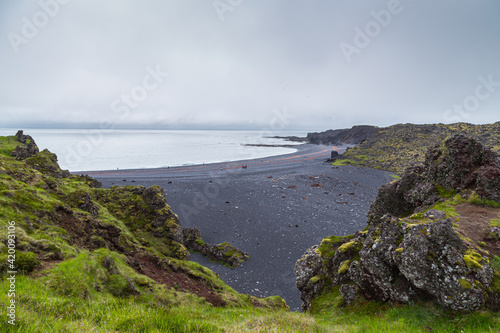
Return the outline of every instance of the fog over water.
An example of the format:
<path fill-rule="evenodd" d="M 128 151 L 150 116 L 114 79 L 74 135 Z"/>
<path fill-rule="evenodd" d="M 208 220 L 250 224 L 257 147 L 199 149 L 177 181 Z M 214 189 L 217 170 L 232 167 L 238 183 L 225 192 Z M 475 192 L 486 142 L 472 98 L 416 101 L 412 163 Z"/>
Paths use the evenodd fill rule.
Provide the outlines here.
<path fill-rule="evenodd" d="M 285 154 L 295 152 L 294 148 L 244 146 L 248 144 L 267 145 L 293 145 L 297 143 L 266 137 L 267 132 L 257 131 L 190 130 L 106 130 L 108 131 L 66 129 L 62 130 L 55 129 L 51 130 L 29 129 L 23 132 L 32 136 L 41 150 L 47 149 L 57 154 L 60 166 L 71 171 L 80 171 L 154 168 L 162 167 L 242 160 Z M 274 132 L 275 135 L 289 135 L 306 136 L 306 132 L 295 131 L 289 132 Z M 0 129 L 0 136 L 7 135 L 14 135 L 17 130 L 13 129 Z"/>

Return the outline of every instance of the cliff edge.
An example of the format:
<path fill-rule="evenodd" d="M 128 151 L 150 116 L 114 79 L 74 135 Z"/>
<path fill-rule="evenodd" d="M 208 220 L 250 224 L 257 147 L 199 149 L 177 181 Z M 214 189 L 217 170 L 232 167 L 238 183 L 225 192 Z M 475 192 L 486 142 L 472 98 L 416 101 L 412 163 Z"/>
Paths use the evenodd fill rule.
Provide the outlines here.
<path fill-rule="evenodd" d="M 304 310 L 311 310 L 317 301 L 330 293 L 341 293 L 343 305 L 369 300 L 406 304 L 417 301 L 431 301 L 445 308 L 457 311 L 474 311 L 479 309 L 500 310 L 500 211 L 500 156 L 473 139 L 460 135 L 453 135 L 426 152 L 424 165 L 409 168 L 402 177 L 380 188 L 378 196 L 368 212 L 368 228 L 353 235 L 341 237 L 333 236 L 325 238 L 320 245 L 311 247 L 297 262 L 295 268 L 297 287 L 301 290 Z"/>

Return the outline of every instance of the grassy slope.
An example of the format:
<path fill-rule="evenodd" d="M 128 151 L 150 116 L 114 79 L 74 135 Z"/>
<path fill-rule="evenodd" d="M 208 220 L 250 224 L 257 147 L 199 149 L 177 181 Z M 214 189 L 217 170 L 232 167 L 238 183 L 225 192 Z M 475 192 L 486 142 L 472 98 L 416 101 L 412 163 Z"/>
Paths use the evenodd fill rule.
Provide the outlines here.
<path fill-rule="evenodd" d="M 378 133 L 361 144 L 353 148 L 349 149 L 342 155 L 341 159 L 337 160 L 333 165 L 353 165 L 362 166 L 398 172 L 402 172 L 406 167 L 423 163 L 426 151 L 431 147 L 440 142 L 449 135 L 456 133 L 463 133 L 469 136 L 476 138 L 486 146 L 496 152 L 500 152 L 500 121 L 494 124 L 482 125 L 475 125 L 464 123 L 460 123 L 448 125 L 439 124 L 429 125 L 400 124 L 381 129 Z"/>
<path fill-rule="evenodd" d="M 55 155 L 45 151 L 21 162 L 11 158 L 11 151 L 20 144 L 15 137 L 1 137 L 0 142 L 0 303 L 3 309 L 10 300 L 7 296 L 9 284 L 7 280 L 7 221 L 16 221 L 16 262 L 18 273 L 16 282 L 18 326 L 12 327 L 6 323 L 6 317 L 2 315 L 0 331 L 41 332 L 48 331 L 63 332 L 156 331 L 215 331 L 245 323 L 250 316 L 255 323 L 266 322 L 275 327 L 315 327 L 315 323 L 307 316 L 286 312 L 287 307 L 279 296 L 261 299 L 238 293 L 228 286 L 212 271 L 194 262 L 180 260 L 186 255 L 184 246 L 168 238 L 176 227 L 176 217 L 168 207 L 156 209 L 147 204 L 142 194 L 145 189 L 138 187 L 117 187 L 107 190 L 92 187 L 92 180 L 81 176 L 60 177 Z M 143 271 L 150 274 L 144 275 L 131 267 L 135 259 L 149 259 L 138 264 L 146 266 Z M 227 307 L 215 307 L 207 301 L 207 297 L 222 301 Z M 109 231 L 114 231 L 114 237 L 109 236 Z M 203 297 L 202 291 L 210 293 Z"/>
<path fill-rule="evenodd" d="M 5 274 L 0 276 L 0 304 L 1 308 L 0 332 L 403 332 L 424 332 L 431 328 L 436 332 L 454 332 L 458 326 L 465 331 L 494 332 L 489 328 L 499 324 L 498 317 L 482 312 L 471 314 L 446 313 L 430 304 L 419 304 L 411 306 L 394 306 L 366 301 L 349 308 L 339 307 L 342 301 L 338 291 L 324 294 L 314 302 L 311 313 L 304 314 L 285 311 L 281 298 L 275 297 L 258 300 L 251 296 L 238 294 L 209 270 L 193 262 L 173 258 L 183 249 L 179 245 L 167 244 L 147 231 L 151 227 L 141 214 L 150 214 L 139 197 L 129 193 L 135 188 L 94 189 L 89 186 L 89 180 L 81 177 L 54 178 L 29 166 L 34 165 L 42 171 L 46 169 L 52 156 L 49 152 L 40 152 L 35 161 L 15 161 L 10 156 L 10 151 L 19 144 L 13 137 L 0 138 L 0 269 L 4 269 L 6 249 L 5 245 L 7 221 L 16 221 L 18 241 L 16 258 L 26 272 L 17 274 L 16 286 L 17 298 L 17 327 L 7 325 L 3 310 L 10 299 L 6 296 L 9 288 Z M 200 281 L 229 303 L 226 307 L 215 307 L 181 283 L 170 286 L 139 273 L 129 265 L 131 253 L 139 253 L 162 259 L 167 275 L 181 272 L 186 280 Z M 57 224 L 56 210 L 62 206 L 72 211 L 77 220 L 93 224 L 111 225 L 121 229 L 120 243 L 124 247 L 120 250 L 109 250 L 114 244 L 108 239 L 95 239 L 97 244 L 104 242 L 105 248 L 79 243 L 74 230 L 69 231 Z M 95 218 L 81 207 L 83 193 L 89 193 L 99 212 Z M 127 217 L 120 213 L 125 210 L 136 215 Z M 108 202 L 103 197 L 112 198 Z"/>

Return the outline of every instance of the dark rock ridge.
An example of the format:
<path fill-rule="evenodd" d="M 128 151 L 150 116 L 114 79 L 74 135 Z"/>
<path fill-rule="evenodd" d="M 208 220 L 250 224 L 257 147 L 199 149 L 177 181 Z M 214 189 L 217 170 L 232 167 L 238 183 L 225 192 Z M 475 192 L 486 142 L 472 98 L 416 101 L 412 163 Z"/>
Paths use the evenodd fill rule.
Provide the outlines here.
<path fill-rule="evenodd" d="M 373 135 L 378 132 L 378 128 L 374 126 L 362 125 L 358 125 L 360 126 L 355 126 L 350 129 L 344 129 L 328 130 L 324 132 L 316 133 L 308 133 L 307 138 L 310 143 L 317 144 L 359 144 Z"/>
<path fill-rule="evenodd" d="M 210 259 L 227 265 L 234 268 L 240 265 L 245 261 L 249 259 L 249 254 L 232 245 L 227 242 L 213 245 L 204 242 L 202 239 L 201 233 L 198 228 L 194 227 L 195 228 L 183 228 L 184 245 L 191 251 L 202 253 L 202 254 Z"/>
<path fill-rule="evenodd" d="M 460 135 L 455 135 L 429 150 L 423 166 L 409 169 L 400 180 L 394 181 L 382 187 L 376 200 L 370 208 L 368 228 L 349 236 L 341 237 L 333 236 L 325 238 L 319 246 L 312 246 L 297 262 L 295 268 L 297 286 L 302 293 L 303 309 L 307 311 L 318 294 L 337 288 L 348 305 L 360 298 L 406 304 L 417 300 L 432 301 L 446 308 L 458 311 L 473 311 L 484 307 L 494 311 L 500 311 L 500 274 L 490 263 L 491 255 L 468 241 L 458 233 L 456 227 L 443 211 L 428 209 L 437 201 L 443 201 L 443 193 L 468 198 L 478 196 L 480 200 L 498 200 L 500 192 L 500 164 L 498 155 L 483 147 L 478 142 Z M 415 212 L 421 212 L 410 217 L 402 217 Z"/>
<path fill-rule="evenodd" d="M 414 166 L 423 164 L 425 159 L 426 152 L 437 143 L 455 134 L 464 134 L 475 139 L 486 147 L 497 153 L 500 153 L 500 122 L 492 124 L 477 125 L 464 123 L 446 124 L 424 124 L 420 125 L 412 124 L 397 124 L 392 126 L 381 128 L 373 135 L 363 142 L 356 146 L 347 150 L 342 156 L 338 163 L 375 168 L 401 173 L 409 166 Z"/>

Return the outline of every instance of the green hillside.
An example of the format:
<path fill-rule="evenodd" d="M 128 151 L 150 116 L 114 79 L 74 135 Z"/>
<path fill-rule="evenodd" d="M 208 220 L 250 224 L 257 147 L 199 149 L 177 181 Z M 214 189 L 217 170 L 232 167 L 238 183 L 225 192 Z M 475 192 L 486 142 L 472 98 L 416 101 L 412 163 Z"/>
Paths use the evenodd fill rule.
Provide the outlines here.
<path fill-rule="evenodd" d="M 214 272 L 188 259 L 189 254 L 182 242 L 181 226 L 177 216 L 169 209 L 161 187 L 126 186 L 103 189 L 93 178 L 73 175 L 59 168 L 56 156 L 47 150 L 39 152 L 32 137 L 20 135 L 0 138 L 0 305 L 1 309 L 0 332 L 430 332 L 455 332 L 461 329 L 467 332 L 494 332 L 499 317 L 487 311 L 468 313 L 450 312 L 430 303 L 418 303 L 404 306 L 365 300 L 345 308 L 341 294 L 334 290 L 316 299 L 307 313 L 290 312 L 284 301 L 276 296 L 262 299 L 238 293 L 227 285 Z M 13 299 L 15 307 L 15 327 L 7 322 L 13 318 L 7 316 Z M 15 243 L 15 262 L 8 254 Z M 16 270 L 14 284 L 12 278 L 11 270 Z"/>

